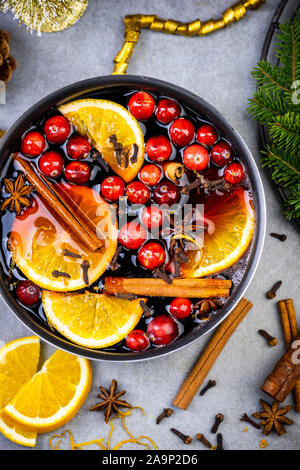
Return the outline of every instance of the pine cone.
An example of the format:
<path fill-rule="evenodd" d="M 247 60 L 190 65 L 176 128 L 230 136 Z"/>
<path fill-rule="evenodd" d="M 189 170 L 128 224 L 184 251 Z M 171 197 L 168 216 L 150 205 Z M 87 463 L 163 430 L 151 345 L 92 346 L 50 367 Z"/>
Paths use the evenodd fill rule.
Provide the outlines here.
<path fill-rule="evenodd" d="M 0 80 L 6 82 L 10 80 L 13 71 L 17 67 L 17 63 L 13 57 L 9 55 L 10 53 L 10 48 L 9 44 L 10 36 L 8 32 L 0 29 Z"/>

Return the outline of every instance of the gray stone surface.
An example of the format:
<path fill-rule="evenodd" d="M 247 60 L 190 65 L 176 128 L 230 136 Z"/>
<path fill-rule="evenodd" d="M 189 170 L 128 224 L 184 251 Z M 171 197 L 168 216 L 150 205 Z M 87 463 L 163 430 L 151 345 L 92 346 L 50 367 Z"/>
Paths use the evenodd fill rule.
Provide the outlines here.
<path fill-rule="evenodd" d="M 249 426 L 249 432 L 243 432 L 245 426 L 239 420 L 241 413 L 257 411 L 261 383 L 283 351 L 282 335 L 275 301 L 267 301 L 264 295 L 273 282 L 283 278 L 280 298 L 292 297 L 299 312 L 300 305 L 299 294 L 299 236 L 293 226 L 283 218 L 280 206 L 263 172 L 261 171 L 267 200 L 267 232 L 276 231 L 288 233 L 288 242 L 282 243 L 267 235 L 260 266 L 246 294 L 255 306 L 228 343 L 208 377 L 216 379 L 219 385 L 202 398 L 196 397 L 187 411 L 176 411 L 172 418 L 156 427 L 155 418 L 163 407 L 170 405 L 188 371 L 207 341 L 207 337 L 176 353 L 156 360 L 132 364 L 93 363 L 94 378 L 92 391 L 79 413 L 65 428 L 71 428 L 77 441 L 85 441 L 109 434 L 100 414 L 88 412 L 89 406 L 94 403 L 98 384 L 108 385 L 112 378 L 118 378 L 121 387 L 128 390 L 128 402 L 145 407 L 146 417 L 142 418 L 138 411 L 127 422 L 136 434 L 148 434 L 156 441 L 160 449 L 183 449 L 183 444 L 168 431 L 171 425 L 191 435 L 202 431 L 214 442 L 214 437 L 209 433 L 215 413 L 221 412 L 226 416 L 222 428 L 225 449 L 258 449 L 262 434 Z M 113 56 L 120 47 L 123 33 L 122 16 L 131 13 L 155 13 L 165 18 L 169 17 L 191 20 L 199 16 L 203 19 L 218 15 L 231 4 L 231 0 L 206 1 L 128 0 L 90 0 L 86 14 L 75 26 L 61 33 L 38 36 L 27 34 L 23 26 L 19 27 L 9 14 L 0 17 L 0 28 L 11 32 L 11 51 L 19 65 L 8 87 L 6 105 L 0 105 L 0 128 L 6 128 L 31 105 L 50 92 L 77 80 L 111 73 Z M 175 83 L 193 91 L 215 105 L 236 128 L 243 137 L 258 162 L 259 158 L 256 126 L 246 112 L 247 102 L 255 87 L 249 73 L 259 58 L 264 36 L 278 1 L 268 1 L 260 11 L 249 13 L 243 21 L 208 37 L 189 39 L 158 34 L 144 31 L 128 69 L 129 73 L 156 77 Z M 1 301 L 0 312 L 0 340 L 7 341 L 30 334 Z M 268 437 L 269 449 L 299 449 L 299 416 L 291 412 L 296 424 L 288 429 L 288 435 L 279 438 L 275 435 Z M 264 328 L 280 338 L 277 348 L 270 348 L 257 333 L 258 328 Z M 39 436 L 37 449 L 49 449 L 49 434 Z M 16 445 L 0 436 L 0 449 L 17 449 Z M 54 351 L 51 346 L 42 345 L 46 355 Z M 202 449 L 202 445 L 195 440 L 189 448 Z M 114 439 L 118 442 L 122 433 L 118 429 Z"/>

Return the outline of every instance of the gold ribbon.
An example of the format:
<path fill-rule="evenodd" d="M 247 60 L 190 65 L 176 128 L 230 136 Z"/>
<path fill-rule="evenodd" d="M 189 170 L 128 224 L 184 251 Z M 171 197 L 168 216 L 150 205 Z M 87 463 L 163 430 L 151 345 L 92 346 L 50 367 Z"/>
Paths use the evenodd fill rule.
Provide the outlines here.
<path fill-rule="evenodd" d="M 228 8 L 223 12 L 222 17 L 216 20 L 212 18 L 202 23 L 200 19 L 187 23 L 183 23 L 172 19 L 164 20 L 154 15 L 144 15 L 142 14 L 128 15 L 124 17 L 124 23 L 125 29 L 123 46 L 114 59 L 115 66 L 112 74 L 126 74 L 126 70 L 139 38 L 142 29 L 148 29 L 154 31 L 170 34 L 182 35 L 188 37 L 197 36 L 202 36 L 225 27 L 243 18 L 246 14 L 248 9 L 258 9 L 266 0 L 248 0 L 246 1 L 241 1 Z"/>

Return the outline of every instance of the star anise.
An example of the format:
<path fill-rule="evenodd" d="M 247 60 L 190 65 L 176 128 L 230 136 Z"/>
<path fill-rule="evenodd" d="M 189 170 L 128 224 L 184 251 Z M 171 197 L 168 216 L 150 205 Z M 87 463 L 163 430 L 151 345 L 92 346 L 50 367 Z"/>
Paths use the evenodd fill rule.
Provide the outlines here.
<path fill-rule="evenodd" d="M 200 316 L 201 320 L 202 319 L 208 315 L 208 314 L 214 310 L 215 310 L 220 306 L 218 302 L 216 300 L 208 298 L 201 300 L 195 304 L 195 308 L 198 309 L 198 314 L 196 314 Z"/>
<path fill-rule="evenodd" d="M 125 401 L 118 399 L 127 392 L 124 390 L 116 394 L 118 385 L 116 380 L 112 380 L 109 391 L 103 387 L 99 387 L 101 393 L 96 395 L 104 401 L 98 403 L 90 408 L 90 411 L 101 411 L 105 410 L 105 423 L 108 423 L 110 417 L 112 413 L 120 414 L 119 408 L 126 408 L 130 409 L 132 406 Z"/>
<path fill-rule="evenodd" d="M 252 413 L 254 418 L 262 419 L 260 425 L 265 427 L 263 429 L 263 434 L 268 436 L 273 428 L 279 436 L 287 433 L 283 425 L 290 425 L 295 422 L 284 415 L 294 407 L 290 405 L 280 408 L 279 407 L 279 401 L 274 401 L 272 405 L 267 404 L 264 400 L 260 400 L 260 402 L 264 411 Z"/>
<path fill-rule="evenodd" d="M 2 204 L 0 209 L 4 210 L 8 207 L 13 211 L 14 211 L 18 214 L 20 213 L 23 207 L 29 207 L 31 204 L 31 200 L 26 197 L 31 193 L 34 188 L 33 186 L 25 183 L 24 179 L 22 174 L 19 174 L 15 181 L 5 178 L 4 181 L 5 191 L 11 194 L 11 196 L 4 200 Z"/>

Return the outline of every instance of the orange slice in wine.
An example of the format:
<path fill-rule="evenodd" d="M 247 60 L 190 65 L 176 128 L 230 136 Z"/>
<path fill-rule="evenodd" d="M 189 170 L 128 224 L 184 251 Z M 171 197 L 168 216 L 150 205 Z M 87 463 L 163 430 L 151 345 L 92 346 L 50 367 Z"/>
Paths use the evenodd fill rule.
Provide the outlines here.
<path fill-rule="evenodd" d="M 71 291 L 81 289 L 93 283 L 103 274 L 111 261 L 117 246 L 117 224 L 110 207 L 92 188 L 81 186 L 73 186 L 61 183 L 55 187 L 71 204 L 75 211 L 83 213 L 97 233 L 101 232 L 104 243 L 103 247 L 97 252 L 91 252 L 72 234 L 68 232 L 67 228 L 62 221 L 58 221 L 54 216 L 52 211 L 40 197 L 35 196 L 33 205 L 15 218 L 12 228 L 10 239 L 10 245 L 13 252 L 13 257 L 17 265 L 26 277 L 45 289 L 57 291 Z M 86 278 L 81 265 L 85 261 L 89 266 Z"/>
<path fill-rule="evenodd" d="M 99 99 L 84 99 L 68 103 L 59 107 L 60 112 L 65 115 L 68 120 L 70 120 L 79 133 L 88 137 L 93 145 L 102 155 L 105 161 L 109 164 L 113 171 L 124 179 L 124 181 L 129 182 L 135 178 L 139 171 L 144 161 L 144 140 L 142 131 L 138 122 L 124 107 L 112 101 Z M 123 163 L 122 159 L 118 162 L 117 155 L 110 137 L 115 135 L 117 143 L 122 145 L 123 151 L 128 154 L 128 165 Z"/>
<path fill-rule="evenodd" d="M 211 195 L 204 207 L 204 224 L 207 230 L 204 234 L 204 244 L 202 250 L 191 250 L 187 252 L 189 258 L 189 262 L 181 265 L 181 268 L 183 276 L 192 278 L 206 276 L 223 270 L 229 267 L 237 261 L 244 253 L 248 247 L 253 234 L 255 221 L 254 212 L 247 191 L 241 188 L 236 188 L 230 193 L 221 196 Z"/>

